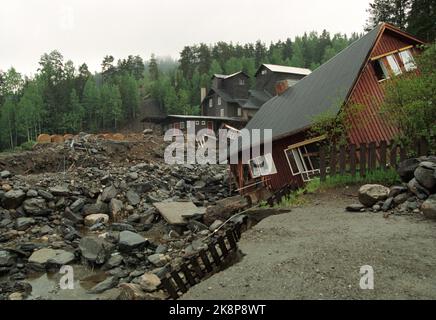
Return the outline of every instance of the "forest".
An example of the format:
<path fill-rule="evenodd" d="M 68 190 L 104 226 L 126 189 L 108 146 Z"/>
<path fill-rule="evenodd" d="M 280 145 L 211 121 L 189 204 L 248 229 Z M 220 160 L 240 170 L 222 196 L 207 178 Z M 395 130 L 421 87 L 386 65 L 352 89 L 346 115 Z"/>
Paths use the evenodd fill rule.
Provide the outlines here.
<path fill-rule="evenodd" d="M 40 133 L 60 134 L 65 133 L 112 131 L 124 129 L 135 118 L 145 99 L 154 98 L 166 112 L 174 114 L 199 114 L 200 87 L 210 87 L 210 78 L 214 73 L 229 74 L 242 70 L 250 76 L 253 85 L 253 74 L 262 63 L 267 63 L 309 68 L 313 70 L 359 38 L 362 34 L 332 34 L 325 30 L 320 33 L 310 32 L 294 38 L 267 44 L 261 41 L 245 44 L 220 42 L 213 44 L 202 43 L 183 47 L 178 60 L 152 56 L 145 61 L 140 55 L 132 55 L 116 61 L 112 54 L 103 57 L 100 71 L 92 74 L 85 63 L 77 66 L 56 50 L 41 56 L 37 72 L 31 78 L 21 74 L 14 68 L 2 71 L 0 65 L 0 150 L 13 149 L 21 145 L 25 147 L 32 144 Z M 382 21 L 391 23 L 416 35 L 429 42 L 434 41 L 436 32 L 434 0 L 374 0 L 368 9 L 369 17 L 365 29 L 369 30 Z"/>

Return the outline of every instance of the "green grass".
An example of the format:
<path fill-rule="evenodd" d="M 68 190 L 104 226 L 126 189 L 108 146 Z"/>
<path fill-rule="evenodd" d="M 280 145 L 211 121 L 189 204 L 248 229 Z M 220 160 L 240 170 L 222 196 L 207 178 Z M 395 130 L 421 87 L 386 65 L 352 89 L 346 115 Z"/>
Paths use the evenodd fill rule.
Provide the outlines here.
<path fill-rule="evenodd" d="M 360 177 L 360 175 L 353 176 L 349 174 L 342 175 L 328 176 L 326 181 L 321 182 L 319 178 L 316 178 L 306 184 L 304 187 L 292 192 L 288 195 L 282 198 L 282 200 L 274 207 L 283 208 L 302 205 L 307 201 L 301 196 L 305 194 L 315 193 L 323 189 L 328 189 L 338 187 L 343 187 L 353 185 L 359 185 L 376 183 L 388 186 L 397 184 L 402 181 L 395 170 L 390 169 L 388 170 L 376 170 L 369 173 L 364 177 Z"/>

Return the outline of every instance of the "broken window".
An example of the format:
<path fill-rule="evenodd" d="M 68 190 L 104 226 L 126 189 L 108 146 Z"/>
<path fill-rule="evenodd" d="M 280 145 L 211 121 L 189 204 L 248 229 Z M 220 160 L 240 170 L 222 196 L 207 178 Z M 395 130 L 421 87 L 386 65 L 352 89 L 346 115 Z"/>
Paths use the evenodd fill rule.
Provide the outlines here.
<path fill-rule="evenodd" d="M 382 59 L 379 59 L 374 62 L 374 68 L 377 78 L 379 81 L 384 80 L 389 78 L 389 72 L 385 64 Z"/>
<path fill-rule="evenodd" d="M 410 71 L 416 69 L 417 67 L 413 57 L 410 51 L 411 50 L 404 50 L 399 53 L 399 55 L 403 63 L 404 67 L 406 71 Z"/>
<path fill-rule="evenodd" d="M 277 172 L 273 158 L 271 153 L 270 153 L 254 158 L 249 161 L 249 164 L 251 172 L 253 178 L 256 178 L 261 176 L 265 176 L 270 175 L 278 173 Z"/>
<path fill-rule="evenodd" d="M 398 63 L 393 54 L 387 56 L 387 60 L 390 68 L 395 76 L 396 76 L 402 73 L 401 69 Z"/>
<path fill-rule="evenodd" d="M 319 137 L 315 138 L 298 143 L 291 146 L 290 145 L 288 149 L 284 150 L 291 171 L 294 176 L 301 175 L 302 179 L 306 182 L 311 180 L 315 177 L 320 174 L 319 163 L 319 147 L 316 142 L 326 139 L 324 135 Z"/>
<path fill-rule="evenodd" d="M 391 54 L 376 60 L 374 63 L 374 69 L 377 77 L 379 81 L 386 80 L 384 79 L 389 79 L 392 75 L 396 76 L 402 73 L 402 71 L 394 55 L 395 54 Z"/>

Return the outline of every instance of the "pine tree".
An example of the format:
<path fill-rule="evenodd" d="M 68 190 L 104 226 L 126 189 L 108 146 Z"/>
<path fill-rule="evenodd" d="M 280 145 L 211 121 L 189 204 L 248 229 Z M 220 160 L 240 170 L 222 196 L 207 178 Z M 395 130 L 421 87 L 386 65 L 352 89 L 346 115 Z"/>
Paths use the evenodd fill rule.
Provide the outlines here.
<path fill-rule="evenodd" d="M 427 42 L 432 42 L 436 40 L 436 4 L 434 0 L 413 0 L 412 2 L 410 11 L 407 20 L 408 24 L 408 28 L 407 28 L 410 33 Z"/>

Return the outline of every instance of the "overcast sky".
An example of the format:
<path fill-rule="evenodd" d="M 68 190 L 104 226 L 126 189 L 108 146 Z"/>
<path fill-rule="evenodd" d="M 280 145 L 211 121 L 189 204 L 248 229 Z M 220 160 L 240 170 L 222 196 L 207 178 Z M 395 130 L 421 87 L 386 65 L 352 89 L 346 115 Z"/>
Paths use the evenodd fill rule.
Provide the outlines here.
<path fill-rule="evenodd" d="M 66 59 L 70 59 L 77 65 L 83 62 L 87 63 L 91 71 L 98 71 L 104 55 L 111 54 L 117 59 L 132 54 L 147 58 L 153 53 L 159 56 L 171 56 L 176 59 L 185 45 L 192 45 L 200 42 L 211 43 L 222 41 L 246 43 L 255 41 L 259 39 L 267 43 L 296 36 L 312 30 L 319 31 L 326 29 L 333 33 L 339 32 L 343 33 L 362 32 L 367 15 L 368 0 L 221 0 L 215 1 L 203 0 L 19 0 L 0 0 L 0 70 L 5 70 L 12 66 L 24 74 L 34 73 L 38 66 L 38 60 L 43 53 L 58 49 Z"/>

